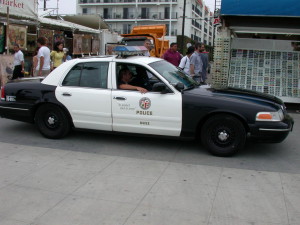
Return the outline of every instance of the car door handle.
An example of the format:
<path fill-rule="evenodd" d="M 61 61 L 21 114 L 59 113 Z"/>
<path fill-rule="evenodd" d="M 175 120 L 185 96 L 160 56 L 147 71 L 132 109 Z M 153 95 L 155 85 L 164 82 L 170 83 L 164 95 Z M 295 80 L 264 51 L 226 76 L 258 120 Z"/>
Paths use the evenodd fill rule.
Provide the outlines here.
<path fill-rule="evenodd" d="M 72 96 L 72 94 L 70 93 L 65 92 L 61 95 L 66 96 Z"/>
<path fill-rule="evenodd" d="M 114 99 L 119 100 L 126 100 L 126 98 L 124 97 L 114 97 Z"/>

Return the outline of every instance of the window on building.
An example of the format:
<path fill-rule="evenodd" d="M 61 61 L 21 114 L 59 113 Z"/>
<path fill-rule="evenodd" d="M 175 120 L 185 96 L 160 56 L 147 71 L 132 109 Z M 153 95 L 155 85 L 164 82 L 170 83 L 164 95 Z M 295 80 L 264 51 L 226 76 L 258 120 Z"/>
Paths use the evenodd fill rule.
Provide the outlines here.
<path fill-rule="evenodd" d="M 149 19 L 149 10 L 151 9 L 147 8 L 142 8 L 141 11 L 141 18 L 144 19 Z"/>
<path fill-rule="evenodd" d="M 121 33 L 126 34 L 127 34 L 131 32 L 132 24 L 123 24 L 123 32 Z"/>
<path fill-rule="evenodd" d="M 128 19 L 129 17 L 129 12 L 128 8 L 123 8 L 123 19 Z"/>
<path fill-rule="evenodd" d="M 103 18 L 106 19 L 111 19 L 112 17 L 112 8 L 103 8 Z"/>
<path fill-rule="evenodd" d="M 128 8 L 129 18 L 131 19 L 135 18 L 135 8 Z"/>
<path fill-rule="evenodd" d="M 86 8 L 82 8 L 82 14 L 87 14 L 88 13 L 88 9 Z"/>
<path fill-rule="evenodd" d="M 170 19 L 170 7 L 165 7 L 164 10 L 164 19 Z"/>

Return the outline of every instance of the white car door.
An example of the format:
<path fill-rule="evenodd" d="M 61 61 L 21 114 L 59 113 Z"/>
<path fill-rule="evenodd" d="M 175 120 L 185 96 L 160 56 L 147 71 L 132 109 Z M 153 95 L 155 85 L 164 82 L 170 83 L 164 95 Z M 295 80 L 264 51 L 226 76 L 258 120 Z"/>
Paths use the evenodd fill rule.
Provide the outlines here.
<path fill-rule="evenodd" d="M 113 126 L 113 131 L 158 135 L 179 136 L 181 131 L 182 117 L 182 97 L 180 92 L 175 92 L 163 94 L 156 92 L 148 92 L 144 94 L 134 90 L 122 90 L 115 88 L 112 93 L 112 104 Z"/>
<path fill-rule="evenodd" d="M 80 63 L 74 66 L 66 76 L 61 85 L 56 88 L 56 97 L 68 110 L 71 115 L 75 128 L 83 128 L 99 130 L 112 131 L 111 100 L 111 88 L 108 89 L 109 69 L 109 62 L 87 62 L 85 63 Z"/>

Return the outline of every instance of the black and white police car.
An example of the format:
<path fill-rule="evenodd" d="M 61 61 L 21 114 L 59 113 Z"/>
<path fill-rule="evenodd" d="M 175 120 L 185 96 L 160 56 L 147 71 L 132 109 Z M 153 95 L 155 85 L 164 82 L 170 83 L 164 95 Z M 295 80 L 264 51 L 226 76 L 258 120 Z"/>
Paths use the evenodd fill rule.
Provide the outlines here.
<path fill-rule="evenodd" d="M 203 145 L 207 147 L 211 153 L 221 156 L 231 155 L 242 149 L 248 136 L 259 141 L 274 142 L 282 142 L 293 128 L 293 120 L 287 113 L 283 102 L 276 97 L 246 90 L 230 88 L 216 88 L 200 86 L 170 63 L 158 58 L 137 56 L 124 59 L 113 56 L 103 56 L 77 59 L 66 62 L 56 69 L 41 82 L 26 82 L 8 83 L 1 90 L 0 116 L 9 119 L 35 123 L 41 134 L 48 138 L 61 138 L 67 135 L 72 128 L 88 129 L 115 132 L 119 132 L 188 138 L 195 138 L 201 140 Z M 118 81 L 119 71 L 123 68 L 128 68 L 133 75 L 133 79 L 141 86 L 149 90 L 144 94 L 134 90 L 125 90 L 119 89 Z"/>

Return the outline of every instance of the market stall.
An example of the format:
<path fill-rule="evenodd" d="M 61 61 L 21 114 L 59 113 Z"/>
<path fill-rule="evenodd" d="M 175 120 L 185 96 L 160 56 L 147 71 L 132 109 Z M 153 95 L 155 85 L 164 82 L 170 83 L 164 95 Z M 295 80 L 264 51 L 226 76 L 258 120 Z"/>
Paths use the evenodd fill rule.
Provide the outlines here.
<path fill-rule="evenodd" d="M 227 0 L 222 0 L 221 12 L 222 26 L 220 29 L 220 36 L 216 38 L 214 61 L 215 64 L 213 82 L 217 85 L 228 85 L 234 87 L 244 88 L 274 95 L 281 98 L 284 102 L 300 103 L 300 29 L 299 25 L 300 21 L 300 4 L 295 0 L 281 0 L 275 1 L 267 0 L 263 1 L 257 0 L 249 1 Z"/>
<path fill-rule="evenodd" d="M 24 0 L 18 0 L 18 4 L 23 4 L 22 8 L 15 9 L 15 5 L 4 5 L 5 2 L 0 1 L 0 72 L 1 86 L 6 83 L 8 79 L 12 76 L 13 66 L 13 48 L 14 44 L 19 44 L 21 50 L 24 54 L 25 58 L 25 76 L 31 76 L 32 58 L 35 50 L 37 46 L 36 41 L 38 37 L 46 37 L 48 41 L 48 48 L 53 49 L 54 42 L 61 41 L 69 49 L 69 53 L 73 54 L 73 48 L 74 48 L 79 50 L 75 52 L 74 57 L 80 57 L 84 55 L 98 55 L 100 51 L 100 30 L 94 29 L 70 22 L 66 21 L 47 18 L 40 16 L 38 16 L 36 7 L 37 1 L 33 0 L 26 1 Z M 78 36 L 84 41 L 81 42 L 82 46 L 76 42 Z"/>

